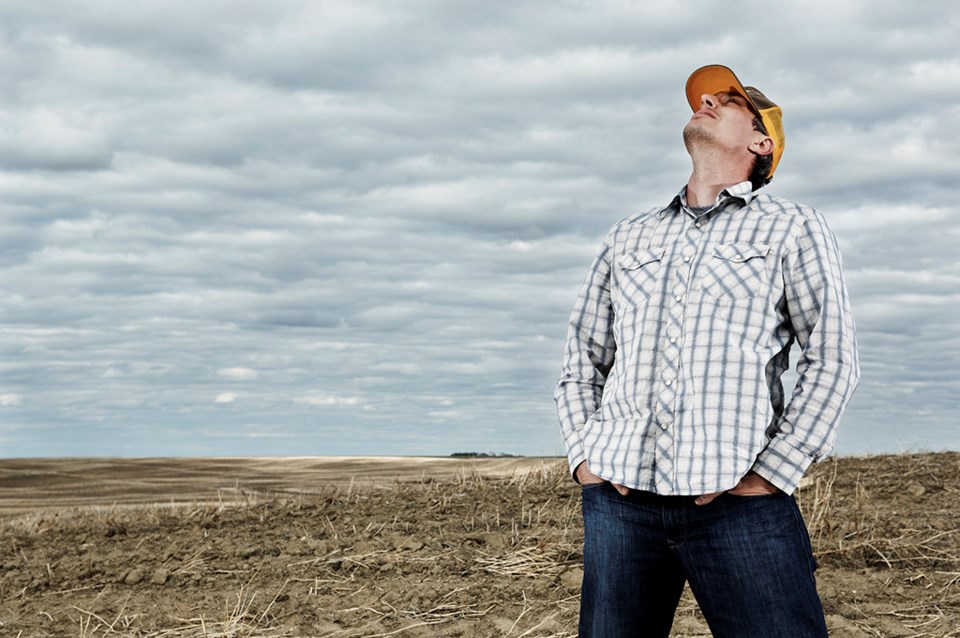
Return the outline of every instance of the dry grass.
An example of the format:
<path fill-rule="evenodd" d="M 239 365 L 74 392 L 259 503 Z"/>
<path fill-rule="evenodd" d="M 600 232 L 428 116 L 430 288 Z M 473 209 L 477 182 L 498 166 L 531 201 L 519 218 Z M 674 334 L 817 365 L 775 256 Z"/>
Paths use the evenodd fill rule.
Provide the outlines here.
<path fill-rule="evenodd" d="M 957 496 L 957 474 L 950 478 L 941 477 L 944 472 L 960 472 L 960 468 L 932 467 L 929 455 L 912 455 L 907 472 L 899 472 L 895 475 L 874 469 L 869 475 L 857 470 L 852 487 L 848 486 L 838 495 L 835 486 L 838 468 L 843 461 L 832 459 L 814 471 L 798 496 L 817 555 L 833 564 L 852 566 L 941 569 L 960 567 L 960 530 L 957 526 L 958 513 L 952 510 L 926 511 L 922 517 L 908 515 L 898 518 L 898 510 L 910 509 L 909 499 L 940 491 Z M 929 478 L 927 486 L 909 481 L 909 477 L 922 474 Z M 876 496 L 869 486 L 888 486 Z"/>
<path fill-rule="evenodd" d="M 22 516 L 0 523 L 0 634 L 24 638 L 65 635 L 87 638 L 229 638 L 439 636 L 574 637 L 582 535 L 578 493 L 570 483 L 564 462 L 553 462 L 500 479 L 469 470 L 438 481 L 430 478 L 389 484 L 347 483 L 320 493 L 270 497 L 247 490 L 247 498 L 170 506 L 122 507 Z M 798 495 L 821 567 L 818 576 L 834 638 L 869 636 L 960 638 L 960 454 L 832 459 L 815 467 Z M 689 593 L 682 600 L 673 634 L 678 637 L 710 636 Z"/>
<path fill-rule="evenodd" d="M 848 597 L 834 606 L 850 624 L 851 635 L 876 636 L 903 636 L 953 638 L 960 636 L 960 454 L 948 453 L 832 459 L 814 468 L 798 495 L 819 562 L 827 575 L 839 571 L 861 575 L 861 580 L 870 583 L 865 591 L 842 592 Z"/>

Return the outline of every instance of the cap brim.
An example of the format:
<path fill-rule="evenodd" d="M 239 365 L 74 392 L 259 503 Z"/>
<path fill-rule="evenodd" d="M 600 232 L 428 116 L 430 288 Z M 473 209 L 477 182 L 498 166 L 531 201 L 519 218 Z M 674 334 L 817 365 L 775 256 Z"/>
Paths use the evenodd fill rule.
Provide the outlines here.
<path fill-rule="evenodd" d="M 695 70 L 689 77 L 686 84 L 686 96 L 691 109 L 695 112 L 700 109 L 701 97 L 705 94 L 716 94 L 733 90 L 745 97 L 754 112 L 759 116 L 759 111 L 742 84 L 731 69 L 722 65 L 708 65 Z"/>

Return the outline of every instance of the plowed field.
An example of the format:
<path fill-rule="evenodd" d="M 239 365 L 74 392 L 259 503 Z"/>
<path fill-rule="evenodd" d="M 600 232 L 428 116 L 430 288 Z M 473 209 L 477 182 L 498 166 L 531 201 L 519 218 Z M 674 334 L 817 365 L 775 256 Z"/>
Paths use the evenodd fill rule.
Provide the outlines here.
<path fill-rule="evenodd" d="M 559 459 L 451 459 L 252 459 L 0 460 L 0 637 L 169 637 L 312 636 L 330 638 L 389 636 L 534 637 L 576 635 L 582 532 L 577 489 Z M 821 565 L 817 578 L 834 638 L 881 636 L 960 636 L 960 452 L 831 459 L 815 467 L 798 494 Z M 674 626 L 674 637 L 710 636 L 688 591 Z"/>

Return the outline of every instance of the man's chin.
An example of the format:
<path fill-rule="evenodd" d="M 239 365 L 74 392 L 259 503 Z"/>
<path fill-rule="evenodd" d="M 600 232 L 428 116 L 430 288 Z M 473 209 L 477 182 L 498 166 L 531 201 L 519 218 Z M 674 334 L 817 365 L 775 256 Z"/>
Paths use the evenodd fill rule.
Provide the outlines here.
<path fill-rule="evenodd" d="M 693 147 L 706 143 L 711 143 L 713 139 L 711 134 L 696 120 L 691 120 L 683 130 L 683 137 L 685 145 L 689 151 Z"/>

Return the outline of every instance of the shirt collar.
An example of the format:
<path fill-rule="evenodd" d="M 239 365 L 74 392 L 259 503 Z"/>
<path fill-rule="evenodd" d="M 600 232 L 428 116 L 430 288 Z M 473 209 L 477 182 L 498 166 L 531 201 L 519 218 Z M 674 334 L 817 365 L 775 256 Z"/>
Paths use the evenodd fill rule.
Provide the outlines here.
<path fill-rule="evenodd" d="M 744 181 L 724 188 L 718 195 L 716 200 L 711 208 L 713 210 L 723 203 L 734 198 L 741 200 L 744 206 L 749 205 L 757 195 L 759 191 L 752 190 L 752 183 L 748 180 Z M 671 211 L 676 212 L 685 209 L 689 210 L 686 198 L 687 188 L 685 185 L 673 199 L 668 206 L 660 211 L 660 217 Z"/>

